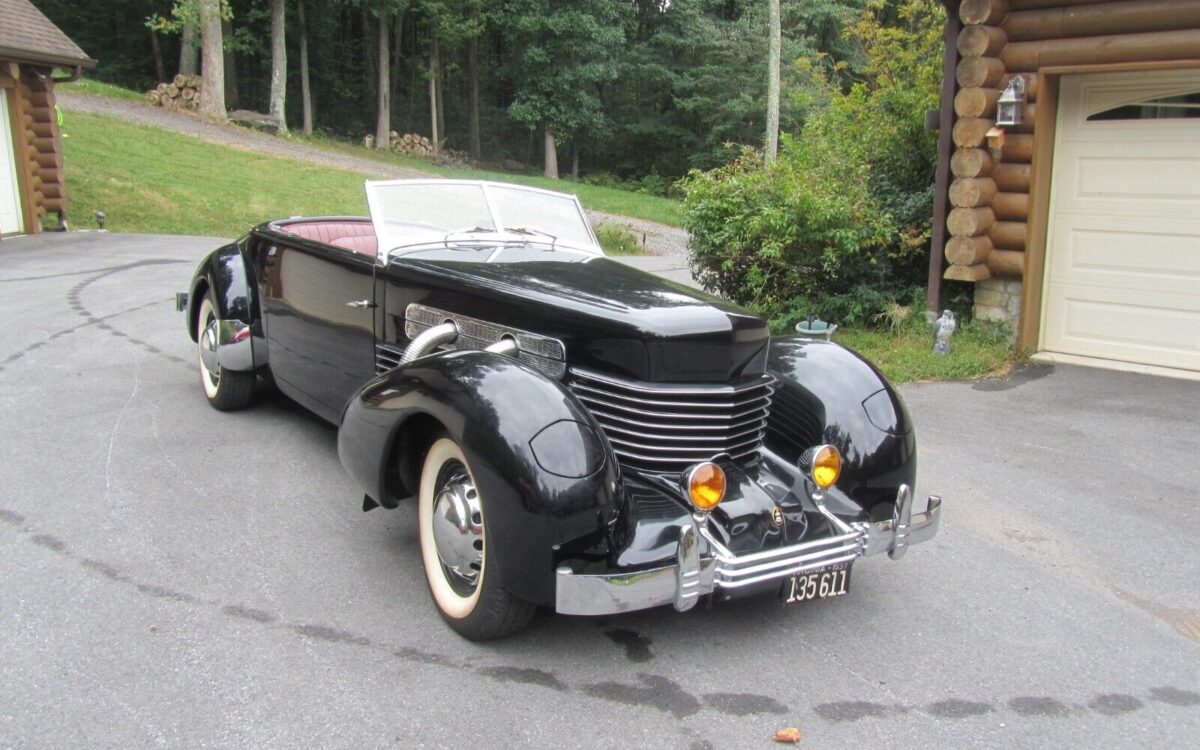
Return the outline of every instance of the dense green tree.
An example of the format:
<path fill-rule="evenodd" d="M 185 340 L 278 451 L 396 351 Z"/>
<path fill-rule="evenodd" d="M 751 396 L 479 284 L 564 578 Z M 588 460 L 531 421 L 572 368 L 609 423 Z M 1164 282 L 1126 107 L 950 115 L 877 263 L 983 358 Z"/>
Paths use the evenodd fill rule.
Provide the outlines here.
<path fill-rule="evenodd" d="M 617 76 L 617 60 L 624 37 L 620 15 L 625 5 L 605 0 L 509 0 L 500 16 L 501 25 L 513 43 L 514 50 L 510 68 L 515 92 L 508 114 L 515 120 L 544 133 L 544 174 L 557 179 L 557 138 L 564 136 L 572 140 L 598 137 L 607 129 L 608 121 L 604 114 L 599 87 Z"/>

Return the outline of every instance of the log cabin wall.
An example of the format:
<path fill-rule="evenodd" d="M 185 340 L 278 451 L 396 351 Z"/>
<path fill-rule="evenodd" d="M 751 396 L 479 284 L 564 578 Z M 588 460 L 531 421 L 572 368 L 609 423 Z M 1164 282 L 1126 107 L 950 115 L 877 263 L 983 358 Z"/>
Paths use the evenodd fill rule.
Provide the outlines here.
<path fill-rule="evenodd" d="M 945 278 L 979 283 L 991 279 L 1025 281 L 1024 300 L 1019 303 L 1027 315 L 1040 307 L 1041 272 L 1049 198 L 1049 183 L 1058 75 L 1069 71 L 1134 69 L 1138 66 L 1184 64 L 1200 57 L 1200 1 L 1188 0 L 961 0 L 957 8 L 961 26 L 956 43 L 957 61 L 949 202 L 945 223 L 950 236 L 945 245 Z M 996 100 L 1015 74 L 1025 77 L 1027 100 L 1022 125 L 1007 128 L 1001 149 L 990 149 L 986 133 L 995 126 Z M 1036 344 L 1036 323 L 1022 320 L 1019 329 L 1023 347 Z M 988 292 L 1019 290 L 1021 285 L 988 283 Z M 1035 164 L 1048 174 L 1035 175 Z M 1048 110 L 1039 115 L 1039 104 Z"/>
<path fill-rule="evenodd" d="M 60 225 L 65 224 L 68 205 L 64 181 L 63 158 L 53 90 L 52 69 L 31 66 L 0 60 L 0 95 L 8 96 L 15 163 L 26 233 L 38 233 L 43 217 L 46 213 L 56 214 Z"/>

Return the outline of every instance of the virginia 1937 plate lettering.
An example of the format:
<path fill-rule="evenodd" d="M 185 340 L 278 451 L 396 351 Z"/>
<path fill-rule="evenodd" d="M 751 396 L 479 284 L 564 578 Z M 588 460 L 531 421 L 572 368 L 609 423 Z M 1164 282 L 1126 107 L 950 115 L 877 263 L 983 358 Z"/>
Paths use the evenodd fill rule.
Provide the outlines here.
<path fill-rule="evenodd" d="M 817 599 L 838 597 L 848 594 L 851 562 L 844 562 L 824 566 L 803 573 L 797 574 L 785 580 L 780 592 L 780 596 L 784 604 L 794 604 Z"/>

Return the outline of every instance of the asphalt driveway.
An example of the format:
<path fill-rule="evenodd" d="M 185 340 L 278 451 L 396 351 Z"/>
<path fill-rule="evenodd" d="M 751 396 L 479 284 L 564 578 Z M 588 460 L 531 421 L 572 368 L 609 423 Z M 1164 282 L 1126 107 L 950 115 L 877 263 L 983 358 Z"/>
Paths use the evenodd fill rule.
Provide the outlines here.
<path fill-rule="evenodd" d="M 547 747 L 765 748 L 778 727 L 799 726 L 805 747 L 1195 747 L 1200 718 L 1200 383 L 1062 366 L 1036 365 L 1006 380 L 904 387 L 921 438 L 921 490 L 945 496 L 943 533 L 898 562 L 875 558 L 857 564 L 849 597 L 788 610 L 768 598 L 679 615 L 669 609 L 609 618 L 539 617 L 528 631 L 504 642 L 478 645 L 461 640 L 440 623 L 424 586 L 411 510 L 360 512 L 361 495 L 337 462 L 335 430 L 275 394 L 240 414 L 216 413 L 201 396 L 191 343 L 172 302 L 212 239 L 92 234 L 49 235 L 0 241 L 0 747 Z"/>

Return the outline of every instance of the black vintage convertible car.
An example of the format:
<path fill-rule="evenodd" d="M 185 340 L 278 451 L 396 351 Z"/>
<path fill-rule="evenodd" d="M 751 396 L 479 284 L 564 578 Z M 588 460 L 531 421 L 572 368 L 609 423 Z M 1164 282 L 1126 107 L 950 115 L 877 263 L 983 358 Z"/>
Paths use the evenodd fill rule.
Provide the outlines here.
<path fill-rule="evenodd" d="M 433 599 L 446 622 L 470 640 L 502 637 L 524 626 L 538 605 L 567 614 L 600 615 L 670 604 L 682 612 L 701 602 L 770 591 L 791 603 L 847 594 L 852 564 L 861 556 L 887 552 L 893 559 L 937 532 L 941 499 L 930 495 L 925 512 L 912 509 L 917 449 L 911 420 L 899 395 L 873 366 L 849 350 L 823 340 L 771 337 L 764 321 L 717 298 L 665 281 L 605 257 L 575 197 L 513 185 L 469 181 L 429 180 L 367 183 L 370 218 L 291 218 L 264 223 L 201 261 L 185 302 L 204 394 L 217 410 L 241 409 L 252 401 L 258 376 L 271 379 L 284 394 L 338 426 L 339 458 L 365 491 L 364 510 L 416 502 L 424 570 Z"/>

